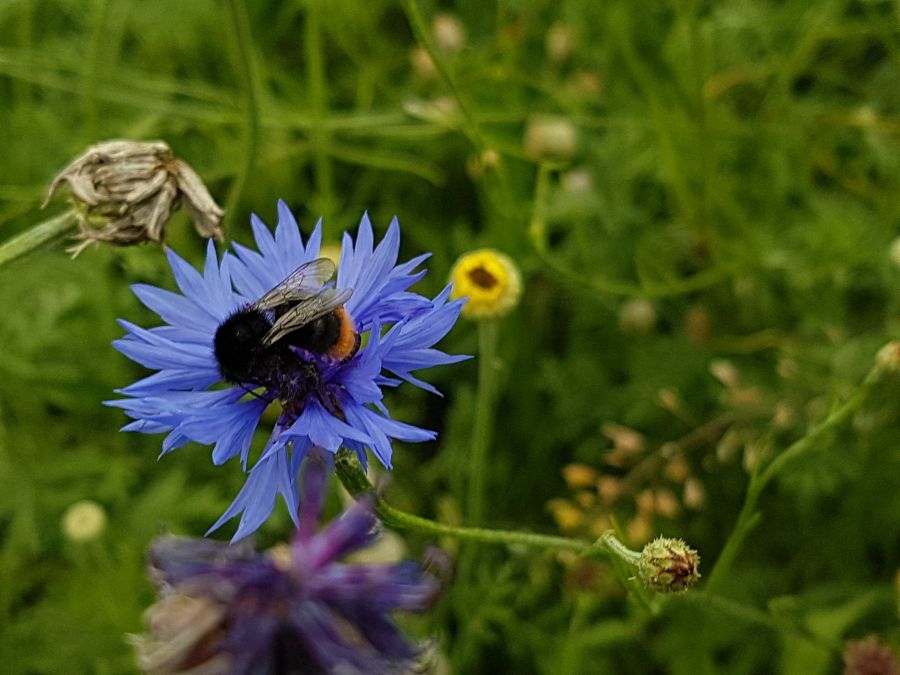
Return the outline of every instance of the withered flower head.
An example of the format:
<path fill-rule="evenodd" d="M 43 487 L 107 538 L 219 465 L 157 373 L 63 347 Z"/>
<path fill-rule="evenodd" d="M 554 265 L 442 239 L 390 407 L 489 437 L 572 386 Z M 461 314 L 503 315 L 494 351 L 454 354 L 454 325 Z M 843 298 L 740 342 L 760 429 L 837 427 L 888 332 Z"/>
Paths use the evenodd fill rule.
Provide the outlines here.
<path fill-rule="evenodd" d="M 201 236 L 220 240 L 224 237 L 218 226 L 224 212 L 215 202 L 198 175 L 188 164 L 174 155 L 168 145 L 162 141 L 146 142 L 111 140 L 91 146 L 55 177 L 49 189 L 44 205 L 51 199 L 63 182 L 67 183 L 80 217 L 80 232 L 74 237 L 82 242 L 68 250 L 76 255 L 93 242 L 105 242 L 124 246 L 153 241 L 161 244 L 165 242 L 166 226 L 169 216 L 185 202 L 191 213 L 195 228 Z"/>

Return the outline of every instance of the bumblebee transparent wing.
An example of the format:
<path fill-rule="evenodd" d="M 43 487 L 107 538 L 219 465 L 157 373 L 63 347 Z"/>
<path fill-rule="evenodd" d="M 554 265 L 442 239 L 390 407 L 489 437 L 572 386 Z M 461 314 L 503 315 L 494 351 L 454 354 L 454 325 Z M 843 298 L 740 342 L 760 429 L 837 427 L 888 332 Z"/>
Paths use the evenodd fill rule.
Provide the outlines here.
<path fill-rule="evenodd" d="M 271 309 L 285 304 L 294 303 L 316 296 L 320 293 L 322 284 L 332 277 L 336 268 L 335 263 L 327 258 L 319 258 L 301 265 L 272 289 L 259 298 L 252 306 L 254 309 L 263 310 Z"/>
<path fill-rule="evenodd" d="M 349 289 L 335 289 L 330 288 L 320 290 L 317 294 L 302 300 L 279 317 L 262 339 L 261 344 L 265 347 L 270 346 L 288 334 L 342 306 L 351 296 L 353 292 Z"/>

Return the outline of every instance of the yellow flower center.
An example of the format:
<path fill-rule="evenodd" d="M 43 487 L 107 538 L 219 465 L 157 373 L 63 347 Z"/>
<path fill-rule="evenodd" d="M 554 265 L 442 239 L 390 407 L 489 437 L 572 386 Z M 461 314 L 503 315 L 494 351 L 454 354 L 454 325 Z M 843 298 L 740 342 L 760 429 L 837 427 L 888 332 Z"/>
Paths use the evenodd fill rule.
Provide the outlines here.
<path fill-rule="evenodd" d="M 479 267 L 472 270 L 469 274 L 470 279 L 477 285 L 485 289 L 490 289 L 498 283 L 498 279 L 487 270 L 482 267 Z"/>
<path fill-rule="evenodd" d="M 468 318 L 477 319 L 504 316 L 518 303 L 522 288 L 521 277 L 517 268 L 509 257 L 493 249 L 480 249 L 463 255 L 456 262 L 451 273 L 451 279 L 453 283 L 452 298 L 468 297 L 468 300 L 462 311 L 462 315 Z"/>

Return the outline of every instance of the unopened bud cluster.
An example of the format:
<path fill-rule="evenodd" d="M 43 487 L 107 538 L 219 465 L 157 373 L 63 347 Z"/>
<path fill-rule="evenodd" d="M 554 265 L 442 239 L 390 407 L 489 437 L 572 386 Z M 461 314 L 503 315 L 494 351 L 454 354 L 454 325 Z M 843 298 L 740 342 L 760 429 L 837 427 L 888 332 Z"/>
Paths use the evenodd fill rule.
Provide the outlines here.
<path fill-rule="evenodd" d="M 645 545 L 640 555 L 640 560 L 637 567 L 637 577 L 648 587 L 661 592 L 676 592 L 685 590 L 696 584 L 700 577 L 698 569 L 700 560 L 699 554 L 680 539 L 659 537 Z"/>

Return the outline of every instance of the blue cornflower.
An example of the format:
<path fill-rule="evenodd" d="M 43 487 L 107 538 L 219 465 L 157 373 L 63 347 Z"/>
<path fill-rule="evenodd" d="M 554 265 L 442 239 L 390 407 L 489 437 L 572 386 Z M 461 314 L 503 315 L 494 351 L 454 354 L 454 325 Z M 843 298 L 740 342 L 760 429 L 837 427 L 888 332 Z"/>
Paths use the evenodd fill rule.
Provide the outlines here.
<path fill-rule="evenodd" d="M 161 598 L 146 615 L 150 634 L 135 639 L 141 670 L 158 674 L 185 672 L 225 672 L 237 675 L 260 673 L 399 673 L 419 654 L 389 616 L 392 611 L 422 611 L 428 608 L 439 590 L 438 580 L 424 574 L 420 565 L 411 561 L 380 565 L 340 563 L 338 559 L 375 541 L 371 500 L 358 502 L 318 533 L 327 464 L 316 450 L 306 463 L 300 524 L 291 543 L 278 545 L 265 554 L 256 553 L 247 545 L 230 546 L 221 542 L 166 536 L 155 541 L 150 552 L 150 578 L 159 586 Z"/>
<path fill-rule="evenodd" d="M 368 217 L 364 214 L 355 241 L 345 232 L 335 288 L 353 290 L 344 306 L 364 344 L 351 358 L 343 360 L 293 349 L 298 363 L 313 364 L 319 375 L 315 390 L 295 393 L 287 400 L 285 390 L 263 382 L 220 385 L 223 378 L 212 343 L 219 326 L 234 313 L 256 301 L 301 265 L 320 257 L 321 221 L 304 244 L 294 217 L 283 201 L 278 203 L 279 219 L 274 234 L 255 216 L 250 219 L 258 251 L 237 244 L 219 259 L 210 241 L 202 274 L 169 249 L 167 253 L 180 294 L 140 283 L 132 288 L 140 301 L 163 318 L 164 325 L 147 329 L 120 320 L 128 334 L 114 343 L 119 352 L 156 372 L 118 391 L 128 398 L 107 402 L 122 409 L 134 420 L 122 429 L 147 433 L 168 433 L 162 444 L 162 456 L 190 441 L 213 445 L 212 458 L 217 466 L 238 455 L 248 477 L 236 499 L 209 531 L 240 514 L 240 521 L 234 541 L 256 530 L 270 514 L 279 493 L 296 524 L 299 504 L 297 477 L 302 461 L 313 447 L 335 453 L 342 445 L 355 450 L 364 466 L 368 447 L 385 467 L 391 468 L 392 439 L 416 443 L 435 439 L 435 433 L 391 418 L 383 401 L 383 389 L 407 382 L 437 394 L 434 388 L 411 373 L 422 368 L 456 362 L 469 357 L 448 355 L 432 347 L 452 328 L 460 313 L 461 301 L 449 301 L 449 286 L 432 300 L 407 290 L 426 273 L 418 269 L 428 253 L 397 265 L 400 231 L 395 218 L 377 247 Z M 282 410 L 256 462 L 250 467 L 251 443 L 263 412 L 275 402 Z"/>

